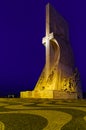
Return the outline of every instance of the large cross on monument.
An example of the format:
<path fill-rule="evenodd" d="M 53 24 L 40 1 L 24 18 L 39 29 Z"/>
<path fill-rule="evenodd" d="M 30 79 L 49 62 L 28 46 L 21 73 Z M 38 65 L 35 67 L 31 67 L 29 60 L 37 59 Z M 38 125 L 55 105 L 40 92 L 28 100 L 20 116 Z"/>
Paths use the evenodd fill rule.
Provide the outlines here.
<path fill-rule="evenodd" d="M 50 33 L 50 23 L 49 25 L 50 21 L 50 15 L 49 17 L 50 13 L 49 9 L 50 11 L 50 7 L 49 2 L 46 6 L 46 36 L 42 39 L 42 43 L 45 44 L 46 48 L 46 80 L 48 75 L 49 75 L 51 66 L 50 65 L 50 40 L 54 38 L 53 33 Z"/>

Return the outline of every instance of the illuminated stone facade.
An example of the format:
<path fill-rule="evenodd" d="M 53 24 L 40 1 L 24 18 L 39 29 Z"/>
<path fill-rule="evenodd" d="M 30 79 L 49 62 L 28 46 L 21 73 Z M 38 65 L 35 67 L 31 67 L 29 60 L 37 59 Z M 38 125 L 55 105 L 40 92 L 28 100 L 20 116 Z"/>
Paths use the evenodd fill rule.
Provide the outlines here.
<path fill-rule="evenodd" d="M 68 25 L 67 24 L 63 17 L 49 4 L 47 4 L 46 7 L 46 36 L 42 39 L 42 43 L 44 44 L 46 51 L 46 61 L 45 66 L 33 91 L 30 91 L 20 92 L 20 97 L 23 98 L 46 98 L 63 99 L 73 99 L 82 98 L 81 86 L 80 81 L 79 74 L 76 68 L 75 68 L 73 55 L 70 44 L 69 39 Z"/>

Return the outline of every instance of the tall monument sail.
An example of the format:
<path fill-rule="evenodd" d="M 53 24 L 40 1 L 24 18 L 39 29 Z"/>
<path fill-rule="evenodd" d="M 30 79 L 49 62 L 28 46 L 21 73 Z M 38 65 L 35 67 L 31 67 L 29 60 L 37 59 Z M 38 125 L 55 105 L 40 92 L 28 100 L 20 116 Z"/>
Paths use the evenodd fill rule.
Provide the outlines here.
<path fill-rule="evenodd" d="M 40 77 L 33 91 L 29 91 L 21 92 L 20 94 L 21 98 L 44 98 L 65 99 L 73 99 L 82 98 L 81 86 L 80 81 L 79 74 L 76 68 L 75 68 L 73 55 L 72 50 L 70 45 L 69 36 L 68 26 L 67 23 L 61 15 L 48 3 L 46 6 L 46 35 L 42 40 L 43 45 L 44 45 L 46 50 L 45 65 Z"/>

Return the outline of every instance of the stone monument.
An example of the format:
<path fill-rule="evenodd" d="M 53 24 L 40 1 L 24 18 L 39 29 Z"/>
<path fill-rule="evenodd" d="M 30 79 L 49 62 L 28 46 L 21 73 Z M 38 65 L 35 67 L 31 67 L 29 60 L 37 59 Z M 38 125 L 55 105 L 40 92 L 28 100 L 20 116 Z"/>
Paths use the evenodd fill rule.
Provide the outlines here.
<path fill-rule="evenodd" d="M 73 99 L 82 98 L 82 94 L 80 80 L 79 74 L 74 64 L 74 60 L 72 51 L 69 40 L 69 36 L 68 27 L 67 23 L 61 15 L 48 3 L 46 6 L 46 35 L 42 40 L 43 45 L 45 46 L 46 52 L 46 62 L 43 70 L 35 87 L 33 91 L 28 91 L 20 92 L 20 97 L 23 98 L 45 98 L 62 99 Z"/>

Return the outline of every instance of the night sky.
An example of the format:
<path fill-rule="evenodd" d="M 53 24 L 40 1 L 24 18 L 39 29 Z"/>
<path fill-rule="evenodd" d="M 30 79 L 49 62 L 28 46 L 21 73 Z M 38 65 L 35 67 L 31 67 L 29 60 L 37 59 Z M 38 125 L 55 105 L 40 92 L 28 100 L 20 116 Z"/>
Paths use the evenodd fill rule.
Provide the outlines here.
<path fill-rule="evenodd" d="M 42 44 L 42 39 L 45 35 L 45 5 L 49 2 L 53 5 L 60 14 L 65 18 L 69 25 L 70 33 L 70 41 L 73 51 L 75 59 L 75 61 L 80 73 L 83 91 L 85 92 L 86 90 L 85 81 L 86 83 L 86 0 L 33 0 L 9 0 L 11 1 L 7 0 L 6 1 L 2 0 L 1 2 L 0 0 L 0 96 L 4 96 L 10 94 L 17 94 L 21 91 L 25 90 L 29 90 L 33 89 L 37 81 L 44 66 L 45 62 L 45 48 Z"/>

